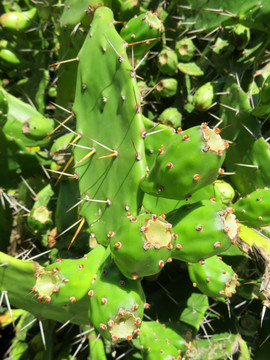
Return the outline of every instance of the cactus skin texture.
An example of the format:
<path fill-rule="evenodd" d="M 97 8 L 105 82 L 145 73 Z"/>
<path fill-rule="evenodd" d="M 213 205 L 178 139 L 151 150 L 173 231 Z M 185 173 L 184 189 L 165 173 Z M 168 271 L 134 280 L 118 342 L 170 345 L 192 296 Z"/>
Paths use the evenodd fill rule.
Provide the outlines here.
<path fill-rule="evenodd" d="M 130 214 L 123 224 L 119 230 L 119 231 L 114 234 L 110 241 L 111 251 L 116 264 L 120 270 L 127 278 L 134 279 L 141 277 L 153 275 L 161 271 L 167 261 L 171 261 L 170 255 L 171 256 L 173 247 L 175 240 L 175 235 L 171 231 L 171 224 L 165 221 L 164 217 L 159 217 L 156 215 L 146 214 L 135 217 Z"/>
<path fill-rule="evenodd" d="M 90 308 L 89 313 L 91 317 L 91 322 L 102 335 L 106 339 L 115 342 L 126 340 L 130 340 L 139 333 L 145 304 L 145 296 L 139 279 L 135 280 L 129 280 L 122 275 L 112 260 L 109 247 L 107 249 L 99 269 L 97 273 L 93 276 L 88 294 L 90 298 Z"/>
<path fill-rule="evenodd" d="M 86 219 L 95 235 L 98 242 L 107 245 L 108 241 L 107 234 L 111 231 L 116 232 L 126 215 L 127 210 L 136 215 L 139 207 L 141 194 L 139 188 L 139 181 L 145 172 L 146 165 L 145 161 L 143 140 L 141 136 L 143 125 L 140 109 L 138 91 L 134 74 L 126 56 L 125 44 L 114 28 L 112 11 L 108 8 L 101 7 L 96 10 L 90 31 L 79 54 L 78 80 L 74 105 L 74 110 L 77 120 L 77 132 L 82 134 L 78 145 L 88 146 L 89 150 L 76 147 L 74 153 L 76 170 L 79 177 L 79 187 L 83 198 L 87 196 L 95 201 L 83 201 L 81 213 Z M 92 150 L 94 155 L 78 164 Z M 99 56 L 99 62 L 95 61 Z M 101 142 L 106 148 L 102 147 Z"/>
<path fill-rule="evenodd" d="M 167 146 L 161 147 L 155 162 L 150 171 L 142 180 L 140 184 L 143 191 L 152 195 L 175 199 L 184 199 L 191 194 L 214 181 L 218 175 L 218 172 L 223 162 L 225 155 L 225 151 L 228 145 L 226 141 L 223 141 L 219 134 L 210 128 L 205 124 L 200 125 L 184 131 L 179 131 L 178 135 Z"/>
<path fill-rule="evenodd" d="M 181 326 L 177 326 L 174 330 L 173 323 L 163 324 L 158 322 L 150 321 L 146 322 L 144 321 L 141 327 L 141 331 L 139 335 L 141 346 L 143 359 L 148 360 L 176 360 L 181 359 L 180 353 L 187 348 L 187 340 L 181 336 Z"/>
<path fill-rule="evenodd" d="M 193 282 L 193 286 L 198 288 L 202 293 L 210 297 L 214 297 L 220 299 L 231 297 L 236 291 L 236 287 L 238 284 L 237 280 L 238 276 L 219 256 L 214 256 L 197 263 L 188 263 L 188 269 L 190 280 Z"/>
<path fill-rule="evenodd" d="M 251 193 L 246 195 L 242 198 L 241 198 L 235 203 L 233 205 L 234 210 L 237 217 L 240 221 L 244 221 L 247 226 L 254 227 L 259 227 L 266 226 L 270 224 L 270 214 L 269 210 L 270 192 L 266 186 L 264 189 L 258 189 Z"/>
<path fill-rule="evenodd" d="M 184 206 L 179 209 L 172 212 L 167 215 L 168 221 L 170 221 L 172 225 L 172 231 L 178 235 L 175 247 L 172 254 L 173 258 L 188 262 L 198 262 L 203 259 L 219 254 L 226 250 L 236 241 L 236 237 L 238 233 L 238 226 L 235 215 L 232 213 L 233 209 L 229 208 L 224 209 L 220 204 L 207 200 L 187 206 Z"/>

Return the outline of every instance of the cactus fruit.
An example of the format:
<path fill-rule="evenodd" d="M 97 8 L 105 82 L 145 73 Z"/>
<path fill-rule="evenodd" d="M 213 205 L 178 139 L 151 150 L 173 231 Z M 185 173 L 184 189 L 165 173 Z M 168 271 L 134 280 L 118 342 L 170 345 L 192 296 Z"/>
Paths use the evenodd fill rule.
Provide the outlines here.
<path fill-rule="evenodd" d="M 225 156 L 225 151 L 229 144 L 221 138 L 217 129 L 213 130 L 209 128 L 205 123 L 200 126 L 196 126 L 184 131 L 178 130 L 178 134 L 167 146 L 161 147 L 158 155 L 154 164 L 147 175 L 143 179 L 140 184 L 143 191 L 152 195 L 175 199 L 185 199 L 191 194 L 214 181 L 217 177 Z M 181 154 L 186 154 L 181 157 Z"/>
<path fill-rule="evenodd" d="M 161 36 L 164 31 L 164 27 L 161 20 L 158 18 L 157 14 L 150 11 L 146 11 L 148 12 L 138 15 L 140 16 L 135 16 L 126 23 L 120 32 L 121 37 L 130 45 L 132 45 L 134 57 L 138 57 L 142 56 L 156 44 L 159 40 Z"/>
<path fill-rule="evenodd" d="M 241 198 L 235 203 L 233 205 L 234 210 L 237 217 L 240 221 L 245 221 L 249 227 L 260 227 L 265 226 L 270 224 L 269 211 L 269 201 L 268 197 L 270 192 L 266 186 L 264 189 L 258 189 L 251 193 L 246 195 L 242 198 Z"/>
<path fill-rule="evenodd" d="M 160 122 L 166 125 L 176 128 L 181 127 L 182 121 L 182 117 L 181 113 L 176 109 L 178 108 L 170 107 L 166 109 L 160 114 L 160 115 L 158 119 Z"/>
<path fill-rule="evenodd" d="M 236 286 L 239 285 L 238 279 L 238 275 L 233 271 L 231 267 L 224 262 L 221 257 L 217 256 L 213 256 L 205 260 L 197 263 L 188 263 L 188 269 L 189 275 L 194 287 L 198 287 L 199 290 L 204 294 L 211 297 L 220 298 L 227 298 L 232 296 L 236 291 Z"/>
<path fill-rule="evenodd" d="M 177 86 L 178 84 L 176 79 L 172 78 L 167 78 L 160 80 L 157 85 L 155 91 L 158 96 L 168 98 L 172 97 L 175 95 L 176 95 L 177 90 Z"/>
<path fill-rule="evenodd" d="M 136 216 L 132 216 L 132 214 L 128 214 L 128 218 L 123 223 L 119 230 L 111 238 L 110 243 L 112 255 L 116 264 L 122 273 L 129 279 L 136 279 L 140 277 L 148 276 L 156 274 L 163 268 L 167 261 L 171 261 L 171 255 L 175 240 L 175 235 L 171 231 L 171 224 L 170 224 L 164 220 L 165 216 L 158 217 L 157 215 L 148 214 Z"/>
<path fill-rule="evenodd" d="M 223 209 L 223 208 L 220 204 L 212 202 L 208 200 L 200 203 L 196 203 L 189 206 L 184 206 L 172 212 L 167 215 L 168 221 L 170 221 L 172 225 L 172 231 L 178 235 L 175 247 L 172 254 L 172 258 L 179 259 L 188 262 L 198 262 L 210 257 L 221 253 L 229 248 L 236 241 L 236 237 L 239 231 L 235 216 L 230 208 Z"/>
<path fill-rule="evenodd" d="M 197 89 L 193 97 L 193 103 L 197 111 L 207 111 L 210 106 L 214 103 L 215 91 L 213 84 L 209 82 L 199 87 L 201 88 Z"/>
<path fill-rule="evenodd" d="M 12 32 L 22 32 L 26 30 L 30 25 L 32 21 L 35 17 L 37 12 L 36 8 L 32 8 L 31 10 L 20 12 L 15 11 L 6 13 L 0 16 L 0 25 L 4 30 Z"/>
<path fill-rule="evenodd" d="M 177 66 L 177 57 L 176 53 L 172 50 L 168 48 L 165 48 L 159 53 L 158 58 L 158 67 L 160 71 L 164 74 L 171 76 L 175 75 L 177 72 L 178 71 Z"/>
<path fill-rule="evenodd" d="M 144 310 L 145 300 L 144 293 L 139 279 L 135 280 L 129 280 L 122 275 L 113 261 L 110 254 L 110 250 L 108 247 L 97 273 L 88 279 L 92 279 L 88 294 L 90 298 L 90 310 L 91 321 L 97 330 L 102 334 L 104 338 L 116 342 L 126 340 L 130 340 L 140 332 L 140 327 Z"/>
<path fill-rule="evenodd" d="M 175 50 L 177 55 L 180 62 L 190 62 L 192 59 L 196 50 L 196 48 L 192 40 L 188 38 L 184 38 L 176 42 L 175 46 Z"/>

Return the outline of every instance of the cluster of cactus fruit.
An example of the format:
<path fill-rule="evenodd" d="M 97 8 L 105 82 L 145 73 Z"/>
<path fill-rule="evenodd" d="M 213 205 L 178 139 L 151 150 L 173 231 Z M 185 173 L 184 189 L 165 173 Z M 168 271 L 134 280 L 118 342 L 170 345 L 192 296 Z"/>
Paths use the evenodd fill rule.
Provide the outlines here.
<path fill-rule="evenodd" d="M 270 306 L 270 175 L 269 122 L 270 108 L 269 25 L 270 7 L 268 1 L 195 0 L 177 1 L 91 0 L 81 1 L 65 0 L 31 1 L 2 1 L 0 8 L 0 225 L 0 356 L 7 359 L 74 359 L 107 360 L 240 359 L 266 359 L 269 353 L 269 320 L 267 310 Z"/>

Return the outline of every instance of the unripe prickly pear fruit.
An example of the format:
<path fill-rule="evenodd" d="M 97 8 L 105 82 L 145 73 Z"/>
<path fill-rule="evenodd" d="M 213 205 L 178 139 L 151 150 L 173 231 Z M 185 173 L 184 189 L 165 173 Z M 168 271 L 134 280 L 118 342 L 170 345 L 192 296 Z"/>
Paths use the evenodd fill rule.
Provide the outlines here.
<path fill-rule="evenodd" d="M 47 206 L 51 198 L 54 194 L 50 184 L 48 184 L 37 194 L 37 198 L 35 202 L 27 219 L 28 224 L 31 230 L 35 234 L 41 234 L 45 232 L 52 224 L 52 213 Z"/>
<path fill-rule="evenodd" d="M 160 114 L 160 115 L 158 119 L 163 124 L 171 126 L 175 128 L 181 127 L 182 119 L 182 114 L 176 109 L 178 108 L 171 107 L 166 109 Z"/>
<path fill-rule="evenodd" d="M 29 118 L 22 124 L 22 132 L 23 134 L 31 139 L 36 140 L 41 140 L 45 138 L 48 133 L 52 131 L 53 127 L 53 124 L 52 119 L 49 119 L 42 116 L 33 116 Z"/>
<path fill-rule="evenodd" d="M 189 62 L 193 57 L 196 50 L 196 49 L 192 40 L 188 38 L 184 38 L 176 42 L 175 46 L 175 50 L 177 54 L 178 58 L 180 62 Z"/>
<path fill-rule="evenodd" d="M 197 111 L 207 111 L 210 106 L 214 103 L 215 91 L 213 84 L 211 82 L 207 82 L 207 83 L 203 85 L 199 88 L 196 91 L 193 97 L 193 103 Z"/>
<path fill-rule="evenodd" d="M 251 227 L 260 227 L 270 225 L 270 191 L 266 186 L 265 188 L 256 190 L 251 193 L 246 195 L 238 200 L 233 206 L 236 215 L 240 221 L 247 222 L 247 225 Z"/>
<path fill-rule="evenodd" d="M 168 260 L 171 261 L 171 257 L 173 246 L 175 239 L 175 235 L 171 231 L 171 224 L 164 220 L 165 216 L 159 217 L 156 215 L 147 214 L 136 216 L 129 215 L 117 233 L 109 235 L 111 237 L 110 242 L 111 252 L 116 264 L 120 270 L 127 278 L 134 279 L 141 277 L 157 274 L 164 266 Z"/>
<path fill-rule="evenodd" d="M 176 53 L 172 50 L 168 48 L 164 48 L 159 54 L 158 57 L 158 62 L 157 64 L 159 69 L 162 73 L 170 76 L 174 76 L 177 73 L 178 69 L 177 67 L 178 61 Z"/>
<path fill-rule="evenodd" d="M 23 12 L 18 12 L 16 11 L 3 14 L 0 18 L 0 26 L 4 29 L 11 32 L 21 32 L 27 29 L 36 15 L 36 8 L 31 8 L 33 9 Z"/>
<path fill-rule="evenodd" d="M 212 183 L 218 175 L 220 169 L 225 157 L 225 151 L 229 144 L 220 137 L 218 129 L 211 129 L 204 123 L 200 126 L 195 126 L 184 131 L 178 130 L 178 134 L 165 146 L 161 145 L 159 152 L 153 165 L 150 170 L 142 180 L 140 184 L 143 191 L 152 195 L 180 200 L 186 198 L 191 194 L 203 187 Z"/>
<path fill-rule="evenodd" d="M 236 217 L 233 213 L 233 209 L 229 208 L 223 209 L 222 204 L 207 200 L 190 205 L 183 206 L 177 210 L 171 212 L 166 216 L 172 225 L 172 231 L 178 235 L 174 249 L 172 253 L 172 258 L 188 262 L 199 262 L 199 261 L 221 253 L 226 250 L 236 241 L 236 237 L 239 231 Z"/>
<path fill-rule="evenodd" d="M 164 31 L 164 27 L 161 20 L 158 18 L 157 14 L 150 11 L 149 11 L 138 16 L 136 15 L 131 19 L 124 26 L 120 32 L 121 37 L 130 45 L 133 44 L 133 53 L 136 58 L 142 56 L 156 44 L 159 40 L 161 36 Z"/>
<path fill-rule="evenodd" d="M 238 284 L 238 276 L 232 269 L 232 268 L 222 261 L 222 257 L 214 256 L 198 263 L 192 263 L 188 264 L 188 269 L 189 275 L 194 287 L 198 287 L 201 292 L 210 297 L 225 298 L 231 297 L 236 291 L 236 287 Z"/>
<path fill-rule="evenodd" d="M 161 79 L 163 80 L 159 81 L 155 89 L 156 90 L 155 93 L 162 97 L 166 97 L 167 98 L 176 95 L 177 89 L 177 80 L 174 78 L 168 78 L 164 79 Z"/>
<path fill-rule="evenodd" d="M 213 182 L 214 190 L 214 197 L 219 201 L 228 206 L 230 206 L 232 205 L 232 201 L 235 196 L 235 191 L 233 187 L 228 183 L 223 180 L 217 180 Z M 223 169 L 222 170 L 221 168 L 220 173 L 222 173 Z"/>
<path fill-rule="evenodd" d="M 90 278 L 91 282 L 88 294 L 90 298 L 90 311 L 91 321 L 97 330 L 102 334 L 105 339 L 115 342 L 126 340 L 130 340 L 139 333 L 143 315 L 145 303 L 145 296 L 139 279 L 135 280 L 130 280 L 124 277 L 120 272 L 111 257 L 110 252 L 110 248 L 108 247 L 98 271 L 95 275 Z"/>

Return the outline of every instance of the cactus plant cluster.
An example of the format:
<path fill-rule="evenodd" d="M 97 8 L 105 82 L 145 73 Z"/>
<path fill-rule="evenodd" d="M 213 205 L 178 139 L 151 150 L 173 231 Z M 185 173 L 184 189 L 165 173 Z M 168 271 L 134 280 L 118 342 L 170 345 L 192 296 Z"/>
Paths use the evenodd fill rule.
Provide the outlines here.
<path fill-rule="evenodd" d="M 67 359 L 114 360 L 233 359 L 266 359 L 269 352 L 267 311 L 270 306 L 270 216 L 269 85 L 269 2 L 219 0 L 153 1 L 115 0 L 58 0 L 38 1 L 17 0 L 1 2 L 0 9 L 0 343 L 2 359 Z"/>

